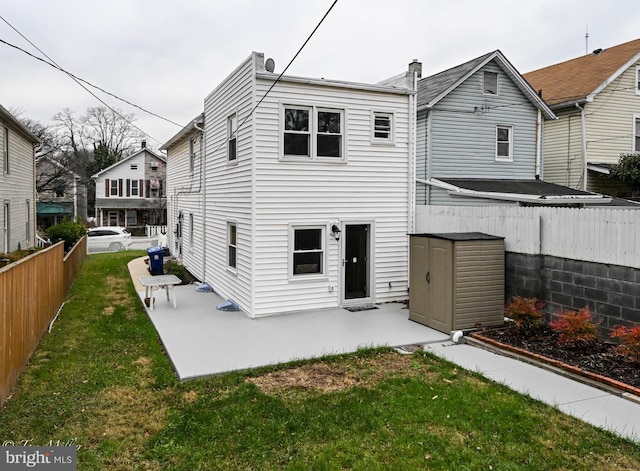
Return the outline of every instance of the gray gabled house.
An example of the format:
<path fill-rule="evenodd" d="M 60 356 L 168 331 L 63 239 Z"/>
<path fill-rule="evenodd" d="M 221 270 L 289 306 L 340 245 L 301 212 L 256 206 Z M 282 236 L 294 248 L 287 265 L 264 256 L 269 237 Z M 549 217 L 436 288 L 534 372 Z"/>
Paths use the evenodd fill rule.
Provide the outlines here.
<path fill-rule="evenodd" d="M 500 51 L 496 50 L 445 71 L 421 79 L 418 83 L 417 116 L 416 204 L 451 205 L 525 204 L 569 204 L 604 203 L 604 197 L 544 182 L 543 150 L 541 136 L 545 121 L 555 119 L 555 114 Z"/>

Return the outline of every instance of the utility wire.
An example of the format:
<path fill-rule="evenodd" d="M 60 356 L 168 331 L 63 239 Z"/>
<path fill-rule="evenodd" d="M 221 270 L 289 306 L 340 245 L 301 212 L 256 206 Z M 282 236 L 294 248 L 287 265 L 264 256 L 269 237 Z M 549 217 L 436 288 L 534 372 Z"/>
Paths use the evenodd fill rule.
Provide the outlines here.
<path fill-rule="evenodd" d="M 159 143 L 162 143 L 141 129 L 104 101 L 84 85 L 79 78 L 64 69 L 39 48 L 31 41 L 27 38 L 1 15 L 0 18 L 1 19 L 18 34 L 32 46 L 50 61 L 50 63 L 20 48 L 0 39 L 1 42 L 22 51 L 30 56 L 50 65 L 66 74 L 67 75 L 86 91 L 123 120 L 148 137 Z M 98 87 L 92 86 L 99 89 Z"/>

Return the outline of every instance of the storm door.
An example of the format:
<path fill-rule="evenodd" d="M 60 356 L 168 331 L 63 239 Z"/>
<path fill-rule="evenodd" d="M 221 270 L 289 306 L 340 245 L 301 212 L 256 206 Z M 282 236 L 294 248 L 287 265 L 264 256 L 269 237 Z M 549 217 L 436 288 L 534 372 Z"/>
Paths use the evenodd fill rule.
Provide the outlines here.
<path fill-rule="evenodd" d="M 370 297 L 370 288 L 369 284 L 370 274 L 370 225 L 366 224 L 354 224 L 345 226 L 345 236 L 343 265 L 344 269 L 344 300 L 351 300 Z"/>

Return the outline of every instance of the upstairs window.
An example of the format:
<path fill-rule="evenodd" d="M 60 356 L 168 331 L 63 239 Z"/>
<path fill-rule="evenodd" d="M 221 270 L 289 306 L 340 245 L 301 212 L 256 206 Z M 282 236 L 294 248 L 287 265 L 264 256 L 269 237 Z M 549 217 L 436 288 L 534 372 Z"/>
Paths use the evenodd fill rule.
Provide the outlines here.
<path fill-rule="evenodd" d="M 195 140 L 192 136 L 189 140 L 189 172 L 192 173 L 194 172 L 195 162 L 195 154 L 194 150 L 195 144 L 194 142 Z"/>
<path fill-rule="evenodd" d="M 119 184 L 118 180 L 114 180 L 116 179 L 110 181 L 110 188 L 109 195 L 112 196 L 118 196 L 119 192 L 118 193 Z"/>
<path fill-rule="evenodd" d="M 386 113 L 374 112 L 373 121 L 373 141 L 383 143 L 389 143 L 393 141 L 393 122 L 391 113 Z"/>
<path fill-rule="evenodd" d="M 309 120 L 310 110 L 307 108 L 286 108 L 284 114 L 284 155 L 311 157 L 310 146 L 310 125 Z"/>
<path fill-rule="evenodd" d="M 640 66 L 638 66 L 637 65 L 636 70 L 635 90 L 636 95 L 640 95 Z"/>
<path fill-rule="evenodd" d="M 494 72 L 484 71 L 483 88 L 483 93 L 487 95 L 498 95 L 498 74 Z"/>
<path fill-rule="evenodd" d="M 9 171 L 9 131 L 7 127 L 4 127 L 3 136 L 3 173 L 8 175 Z"/>
<path fill-rule="evenodd" d="M 513 161 L 513 127 L 500 125 L 496 127 L 496 160 L 503 161 Z"/>
<path fill-rule="evenodd" d="M 235 162 L 237 159 L 237 116 L 238 115 L 234 114 L 227 118 L 227 127 L 228 149 L 228 162 Z"/>
<path fill-rule="evenodd" d="M 130 195 L 133 196 L 139 196 L 139 181 L 137 180 L 131 180 L 130 183 Z"/>
<path fill-rule="evenodd" d="M 150 168 L 155 170 L 158 169 L 159 166 L 158 161 L 152 160 L 150 163 Z"/>
<path fill-rule="evenodd" d="M 286 106 L 283 110 L 283 134 L 282 138 L 283 150 L 283 156 L 287 158 L 306 157 L 311 159 L 344 160 L 344 110 L 299 106 Z"/>
<path fill-rule="evenodd" d="M 634 145 L 633 152 L 636 153 L 640 153 L 640 115 L 638 115 L 640 114 L 634 115 Z"/>

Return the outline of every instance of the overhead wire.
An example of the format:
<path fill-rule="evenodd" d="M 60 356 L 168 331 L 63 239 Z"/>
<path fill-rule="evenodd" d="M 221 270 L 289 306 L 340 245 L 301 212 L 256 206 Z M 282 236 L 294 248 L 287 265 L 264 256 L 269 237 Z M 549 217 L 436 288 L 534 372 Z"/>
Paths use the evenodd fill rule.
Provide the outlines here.
<path fill-rule="evenodd" d="M 163 119 L 181 127 L 180 125 L 160 116 L 150 112 L 145 109 L 123 99 L 94 85 L 89 82 L 78 77 L 64 69 L 36 45 L 23 34 L 1 15 L 0 18 L 3 21 L 41 54 L 48 59 L 48 61 L 36 56 L 21 48 L 1 39 L 0 42 L 16 49 L 40 61 L 53 67 L 67 75 L 86 91 L 115 114 L 146 136 L 159 143 L 160 141 L 141 129 L 115 109 L 108 104 L 84 85 L 83 82 L 111 96 L 138 108 L 155 116 Z"/>

